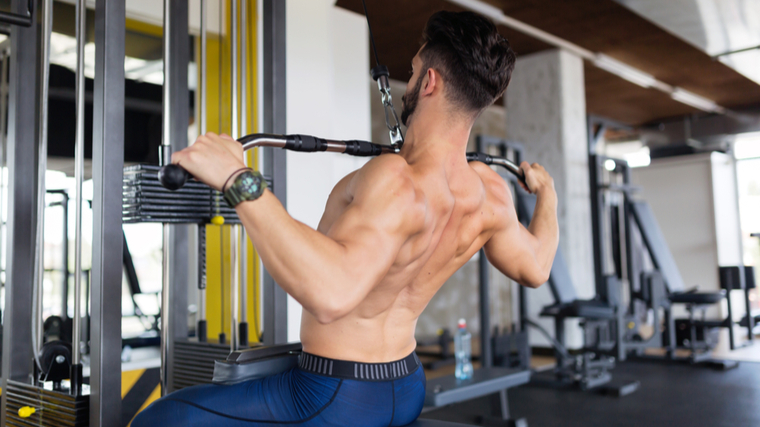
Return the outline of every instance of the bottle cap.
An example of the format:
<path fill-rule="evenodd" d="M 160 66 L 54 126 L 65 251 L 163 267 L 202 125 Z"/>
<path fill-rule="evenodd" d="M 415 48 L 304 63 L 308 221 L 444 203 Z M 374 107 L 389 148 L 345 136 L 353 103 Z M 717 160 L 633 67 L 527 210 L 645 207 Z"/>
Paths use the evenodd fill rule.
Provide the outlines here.
<path fill-rule="evenodd" d="M 461 328 L 466 328 L 466 320 L 463 318 L 462 318 L 458 320 L 458 328 L 463 329 Z"/>

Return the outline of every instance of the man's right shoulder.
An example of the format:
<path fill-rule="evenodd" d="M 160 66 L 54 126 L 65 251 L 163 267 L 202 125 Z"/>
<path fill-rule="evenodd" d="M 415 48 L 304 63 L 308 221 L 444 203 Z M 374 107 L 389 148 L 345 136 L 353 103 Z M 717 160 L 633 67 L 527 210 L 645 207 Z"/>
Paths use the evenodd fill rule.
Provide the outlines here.
<path fill-rule="evenodd" d="M 495 232 L 509 228 L 515 222 L 515 209 L 511 191 L 507 181 L 489 166 L 479 162 L 471 162 L 470 165 L 481 179 L 485 194 L 483 209 L 493 215 L 486 215 L 487 220 L 484 224 L 484 232 L 490 235 Z"/>
<path fill-rule="evenodd" d="M 489 166 L 481 162 L 474 161 L 469 163 L 471 167 L 480 178 L 482 182 L 489 200 L 493 198 L 500 202 L 507 202 L 507 199 L 511 205 L 512 195 L 506 180 L 502 177 Z"/>

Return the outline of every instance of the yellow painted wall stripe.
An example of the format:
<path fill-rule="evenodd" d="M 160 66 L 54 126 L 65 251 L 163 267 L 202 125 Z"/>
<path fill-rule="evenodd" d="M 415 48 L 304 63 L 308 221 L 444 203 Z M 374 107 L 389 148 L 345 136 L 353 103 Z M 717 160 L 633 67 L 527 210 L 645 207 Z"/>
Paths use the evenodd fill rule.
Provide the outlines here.
<path fill-rule="evenodd" d="M 206 291 L 207 311 L 206 316 L 209 341 L 215 341 L 220 333 L 224 332 L 229 340 L 231 329 L 230 315 L 230 283 L 231 275 L 230 242 L 230 226 L 222 226 L 208 225 L 206 229 L 207 287 Z M 231 105 L 230 101 L 231 83 L 231 17 L 229 6 L 224 13 L 227 36 L 210 35 L 207 41 L 207 125 L 208 131 L 231 134 Z M 258 120 L 258 100 L 257 11 L 255 2 L 250 2 L 248 9 L 246 37 L 248 41 L 247 63 L 248 73 L 246 92 L 238 98 L 247 104 L 248 120 L 248 132 L 260 132 Z M 260 283 L 260 258 L 248 239 L 248 284 L 247 313 L 240 316 L 249 323 L 249 343 L 259 342 L 257 329 L 262 327 L 259 321 Z M 254 166 L 258 164 L 258 152 L 248 152 L 248 163 Z M 197 52 L 200 52 L 200 40 L 197 40 Z"/>

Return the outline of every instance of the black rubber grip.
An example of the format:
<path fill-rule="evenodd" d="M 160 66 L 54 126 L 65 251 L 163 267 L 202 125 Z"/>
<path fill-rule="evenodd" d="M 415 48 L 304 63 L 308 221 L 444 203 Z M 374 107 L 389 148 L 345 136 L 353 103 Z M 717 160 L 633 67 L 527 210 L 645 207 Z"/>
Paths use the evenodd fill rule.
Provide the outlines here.
<path fill-rule="evenodd" d="M 327 147 L 327 144 L 325 140 L 308 135 L 289 135 L 285 137 L 287 140 L 284 148 L 292 151 L 305 152 L 311 152 L 326 151 Z"/>
<path fill-rule="evenodd" d="M 376 65 L 378 66 L 374 67 L 370 70 L 370 74 L 373 79 L 373 80 L 377 81 L 381 76 L 384 76 L 389 77 L 389 70 L 387 66 L 383 65 Z"/>
<path fill-rule="evenodd" d="M 525 180 L 524 172 L 518 168 L 520 167 L 516 165 L 509 167 L 503 164 L 494 162 L 494 157 L 483 153 L 475 152 L 471 152 L 466 154 L 466 158 L 468 162 L 474 161 L 478 161 L 483 163 L 487 165 L 495 165 L 504 167 L 508 171 L 517 177 L 518 180 L 527 187 L 528 186 Z M 501 160 L 506 160 L 502 158 L 498 158 Z M 513 166 L 517 169 L 512 169 Z M 513 162 L 508 162 L 511 164 Z"/>
<path fill-rule="evenodd" d="M 158 179 L 162 186 L 173 191 L 177 190 L 184 186 L 191 176 L 185 169 L 178 165 L 174 164 L 170 164 L 162 167 L 158 173 Z"/>
<path fill-rule="evenodd" d="M 493 160 L 492 156 L 483 153 L 475 152 L 471 152 L 466 154 L 467 161 L 469 162 L 474 161 L 478 161 L 488 165 L 491 165 Z"/>
<path fill-rule="evenodd" d="M 349 141 L 345 141 L 346 147 L 345 154 L 362 157 L 375 156 L 382 154 L 382 149 L 380 145 L 374 144 L 366 141 L 356 140 Z"/>

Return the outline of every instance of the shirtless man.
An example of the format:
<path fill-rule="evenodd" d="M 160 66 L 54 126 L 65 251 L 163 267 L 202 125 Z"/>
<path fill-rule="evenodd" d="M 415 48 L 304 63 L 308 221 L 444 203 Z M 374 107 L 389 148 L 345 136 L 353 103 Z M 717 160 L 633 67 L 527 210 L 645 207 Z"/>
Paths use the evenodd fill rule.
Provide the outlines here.
<path fill-rule="evenodd" d="M 490 21 L 471 13 L 438 12 L 430 18 L 423 35 L 423 45 L 412 61 L 412 74 L 404 98 L 402 121 L 409 127 L 401 153 L 381 155 L 341 180 L 331 193 L 317 231 L 293 219 L 273 194 L 266 190 L 257 199 L 240 203 L 235 208 L 264 264 L 277 283 L 304 307 L 301 329 L 303 352 L 297 369 L 269 377 L 232 386 L 200 386 L 179 391 L 159 400 L 140 414 L 132 425 L 179 426 L 267 426 L 280 423 L 301 425 L 400 426 L 412 422 L 421 412 L 425 391 L 425 377 L 416 355 L 414 334 L 417 318 L 444 282 L 483 246 L 490 262 L 503 273 L 523 285 L 536 288 L 547 280 L 558 243 L 557 200 L 552 179 L 540 165 L 521 164 L 530 191 L 538 196 L 535 213 L 528 229 L 519 224 L 508 186 L 502 178 L 483 163 L 467 163 L 465 156 L 470 129 L 478 115 L 506 91 L 515 60 L 514 53 Z M 171 158 L 198 179 L 221 191 L 237 180 L 235 172 L 244 167 L 242 145 L 228 137 L 209 133 Z"/>

